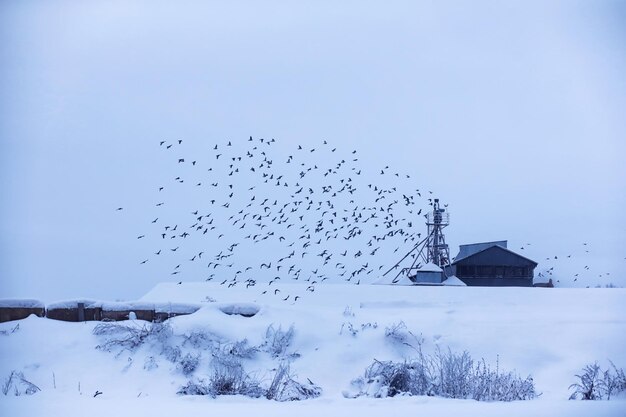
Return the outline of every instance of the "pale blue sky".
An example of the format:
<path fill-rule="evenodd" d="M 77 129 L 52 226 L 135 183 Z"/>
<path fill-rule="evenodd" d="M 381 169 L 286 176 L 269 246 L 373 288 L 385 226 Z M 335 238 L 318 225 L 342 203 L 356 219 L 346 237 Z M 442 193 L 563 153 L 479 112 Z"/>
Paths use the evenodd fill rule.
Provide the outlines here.
<path fill-rule="evenodd" d="M 141 211 L 153 203 L 155 186 L 167 165 L 158 149 L 158 141 L 181 139 L 195 147 L 262 137 L 277 139 L 277 151 L 287 156 L 296 144 L 313 147 L 326 140 L 346 155 L 358 148 L 361 166 L 376 169 L 383 165 L 412 176 L 415 187 L 432 190 L 451 208 L 452 222 L 447 235 L 455 253 L 460 243 L 508 239 L 512 249 L 531 241 L 526 254 L 540 262 L 549 256 L 574 254 L 574 259 L 556 266 L 566 281 L 586 264 L 597 274 L 611 272 L 611 278 L 588 275 L 586 283 L 626 283 L 626 178 L 623 161 L 626 150 L 626 3 L 618 1 L 340 2 L 308 2 L 12 1 L 0 3 L 0 186 L 3 196 L 0 211 L 0 297 L 37 297 L 47 300 L 79 296 L 102 298 L 137 298 L 165 277 L 137 265 L 143 254 L 135 239 L 152 213 Z M 125 206 L 124 218 L 113 209 Z"/>

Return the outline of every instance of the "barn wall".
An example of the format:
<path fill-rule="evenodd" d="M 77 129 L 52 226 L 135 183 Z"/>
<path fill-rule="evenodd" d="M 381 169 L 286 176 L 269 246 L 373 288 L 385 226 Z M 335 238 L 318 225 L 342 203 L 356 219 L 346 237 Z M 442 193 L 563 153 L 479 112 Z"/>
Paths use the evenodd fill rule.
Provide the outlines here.
<path fill-rule="evenodd" d="M 0 322 L 4 322 L 23 319 L 29 317 L 32 313 L 39 317 L 43 317 L 45 314 L 45 310 L 43 307 L 37 308 L 11 307 L 0 307 Z"/>
<path fill-rule="evenodd" d="M 154 310 L 102 310 L 102 318 L 104 319 L 116 321 L 128 320 L 131 311 L 135 313 L 137 319 L 141 320 L 150 321 L 154 321 L 155 315 Z"/>
<path fill-rule="evenodd" d="M 496 286 L 494 287 L 502 286 L 531 287 L 533 286 L 533 282 L 532 278 L 505 278 L 483 277 L 469 278 L 461 277 L 457 277 L 460 279 L 468 286 Z"/>

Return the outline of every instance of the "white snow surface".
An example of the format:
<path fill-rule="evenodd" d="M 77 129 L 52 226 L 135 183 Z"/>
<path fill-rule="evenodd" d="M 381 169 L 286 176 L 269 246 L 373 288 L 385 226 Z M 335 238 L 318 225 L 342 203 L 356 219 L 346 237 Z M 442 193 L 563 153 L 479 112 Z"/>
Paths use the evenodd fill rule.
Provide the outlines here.
<path fill-rule="evenodd" d="M 45 305 L 42 301 L 33 299 L 0 299 L 0 308 L 44 308 Z"/>
<path fill-rule="evenodd" d="M 610 359 L 619 367 L 626 367 L 626 318 L 622 315 L 626 304 L 626 289 L 485 288 L 444 286 L 316 285 L 313 292 L 307 290 L 308 285 L 288 284 L 230 288 L 210 283 L 185 283 L 181 285 L 159 284 L 139 302 L 197 303 L 203 306 L 197 313 L 169 319 L 175 335 L 201 331 L 223 340 L 237 341 L 246 338 L 251 345 L 262 345 L 268 326 L 296 329 L 289 351 L 299 354 L 290 365 L 299 380 L 310 379 L 323 388 L 323 395 L 318 399 L 287 403 L 233 396 L 222 397 L 178 396 L 175 392 L 189 379 L 154 346 L 145 345 L 135 351 L 107 352 L 94 349 L 103 340 L 91 332 L 98 322 L 70 323 L 31 316 L 21 321 L 18 331 L 0 337 L 0 379 L 4 380 L 12 370 L 19 371 L 42 390 L 31 396 L 0 396 L 0 414 L 17 417 L 34 415 L 59 416 L 85 414 L 91 417 L 122 415 L 164 416 L 205 414 L 239 416 L 259 415 L 288 416 L 350 415 L 369 416 L 411 414 L 434 416 L 626 416 L 626 400 L 596 401 L 568 401 L 570 385 L 584 366 L 596 361 L 606 368 Z M 342 394 L 374 359 L 399 361 L 412 356 L 411 349 L 390 342 L 385 336 L 385 328 L 401 322 L 412 332 L 423 337 L 425 352 L 433 352 L 439 347 L 459 352 L 466 349 L 476 361 L 482 358 L 494 366 L 497 360 L 501 370 L 514 371 L 523 377 L 531 374 L 541 396 L 535 400 L 507 403 L 422 397 L 366 398 L 346 399 Z M 254 358 L 245 361 L 246 370 L 267 382 L 278 362 L 265 353 L 259 352 Z M 228 305 L 239 308 L 258 308 L 258 314 L 251 318 L 224 314 L 220 309 Z M 207 351 L 194 374 L 196 378 L 209 376 L 209 355 Z M 0 330 L 12 330 L 17 322 L 0 323 Z M 345 330 L 349 325 L 357 331 L 355 335 Z M 141 327 L 143 321 L 124 322 Z M 158 367 L 145 367 L 149 361 Z M 94 398 L 96 390 L 103 393 Z"/>
<path fill-rule="evenodd" d="M 466 284 L 456 276 L 450 276 L 442 282 L 443 285 L 452 286 L 466 286 Z"/>
<path fill-rule="evenodd" d="M 375 285 L 385 285 L 408 286 L 412 286 L 416 284 L 410 280 L 405 274 L 403 274 L 397 277 L 391 274 L 379 278 L 372 283 Z"/>
<path fill-rule="evenodd" d="M 440 267 L 433 263 L 426 263 L 418 268 L 419 271 L 436 272 L 441 272 L 442 270 Z"/>

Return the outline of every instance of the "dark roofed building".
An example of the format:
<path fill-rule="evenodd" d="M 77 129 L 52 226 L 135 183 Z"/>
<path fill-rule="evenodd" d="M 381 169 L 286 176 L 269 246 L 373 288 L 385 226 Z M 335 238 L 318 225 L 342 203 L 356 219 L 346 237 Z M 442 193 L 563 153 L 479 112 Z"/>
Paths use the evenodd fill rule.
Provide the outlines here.
<path fill-rule="evenodd" d="M 533 287 L 534 268 L 539 264 L 506 248 L 508 241 L 496 241 L 464 245 L 461 245 L 459 252 L 454 261 L 446 270 L 446 276 L 454 275 L 469 286 L 514 286 Z"/>

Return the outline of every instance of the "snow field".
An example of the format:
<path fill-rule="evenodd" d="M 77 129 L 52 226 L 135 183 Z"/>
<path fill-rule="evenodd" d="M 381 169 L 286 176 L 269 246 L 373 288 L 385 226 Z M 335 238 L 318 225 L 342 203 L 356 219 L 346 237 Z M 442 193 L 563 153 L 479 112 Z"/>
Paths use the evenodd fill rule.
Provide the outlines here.
<path fill-rule="evenodd" d="M 69 323 L 33 317 L 20 321 L 19 331 L 0 337 L 0 378 L 5 379 L 12 370 L 20 371 L 43 391 L 31 396 L 12 397 L 0 395 L 0 409 L 18 417 L 46 409 L 48 415 L 65 415 L 76 407 L 96 416 L 137 410 L 152 415 L 168 415 L 186 410 L 192 413 L 208 410 L 238 415 L 261 412 L 273 415 L 354 414 L 379 415 L 383 412 L 423 411 L 431 415 L 447 415 L 461 412 L 466 415 L 625 415 L 626 403 L 623 399 L 597 402 L 566 401 L 571 392 L 568 388 L 584 365 L 597 361 L 605 367 L 611 359 L 618 367 L 626 366 L 626 322 L 622 315 L 626 294 L 624 289 L 461 288 L 453 287 L 414 287 L 334 285 L 317 285 L 313 294 L 300 284 L 282 284 L 276 296 L 265 283 L 249 288 L 225 288 L 217 284 L 191 283 L 179 285 L 162 283 L 144 297 L 141 302 L 201 303 L 204 307 L 195 314 L 173 318 L 169 321 L 177 341 L 193 332 L 204 332 L 224 341 L 248 340 L 251 346 L 262 346 L 268 326 L 287 330 L 293 324 L 296 333 L 288 352 L 299 354 L 291 360 L 291 368 L 299 381 L 311 380 L 324 389 L 320 398 L 294 404 L 240 397 L 177 397 L 176 392 L 188 379 L 175 364 L 167 360 L 160 345 L 148 342 L 133 352 L 106 352 L 95 348 L 103 339 L 91 333 L 97 322 Z M 421 397 L 376 399 L 368 398 L 346 399 L 342 393 L 351 389 L 350 382 L 361 375 L 374 359 L 400 361 L 415 355 L 410 347 L 400 345 L 385 337 L 385 329 L 403 321 L 406 329 L 422 339 L 424 352 L 433 353 L 438 348 L 469 352 L 475 361 L 484 358 L 487 363 L 504 371 L 514 371 L 522 377 L 532 375 L 540 397 L 535 400 L 510 403 L 481 403 L 476 401 Z M 260 351 L 251 359 L 243 359 L 246 371 L 268 384 L 279 361 Z M 208 352 L 198 351 L 203 357 L 192 377 L 201 378 L 209 375 L 210 359 Z M 260 311 L 250 318 L 223 313 L 226 307 L 253 313 L 256 305 Z M 0 330 L 11 330 L 18 322 L 0 323 Z M 288 294 L 301 296 L 296 302 L 282 300 Z M 152 356 L 159 367 L 145 367 Z M 180 348 L 183 356 L 191 348 L 187 345 Z M 104 393 L 93 399 L 96 390 Z"/>

